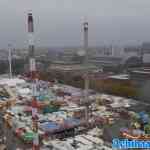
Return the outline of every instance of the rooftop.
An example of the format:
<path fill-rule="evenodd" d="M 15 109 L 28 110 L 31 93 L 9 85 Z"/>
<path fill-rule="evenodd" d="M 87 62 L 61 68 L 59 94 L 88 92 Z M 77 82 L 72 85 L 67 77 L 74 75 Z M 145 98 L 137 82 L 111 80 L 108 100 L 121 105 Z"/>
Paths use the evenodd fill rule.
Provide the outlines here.
<path fill-rule="evenodd" d="M 124 80 L 128 80 L 129 79 L 129 75 L 127 74 L 119 74 L 121 75 L 117 75 L 109 76 L 109 78 L 114 79 Z"/>

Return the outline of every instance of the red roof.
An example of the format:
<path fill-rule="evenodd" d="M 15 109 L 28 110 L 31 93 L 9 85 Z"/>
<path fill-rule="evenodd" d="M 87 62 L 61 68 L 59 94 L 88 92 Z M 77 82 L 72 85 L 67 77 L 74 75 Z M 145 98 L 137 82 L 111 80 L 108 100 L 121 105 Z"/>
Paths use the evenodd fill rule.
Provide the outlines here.
<path fill-rule="evenodd" d="M 32 108 L 38 108 L 38 103 L 36 99 L 34 98 L 33 97 L 31 104 Z"/>

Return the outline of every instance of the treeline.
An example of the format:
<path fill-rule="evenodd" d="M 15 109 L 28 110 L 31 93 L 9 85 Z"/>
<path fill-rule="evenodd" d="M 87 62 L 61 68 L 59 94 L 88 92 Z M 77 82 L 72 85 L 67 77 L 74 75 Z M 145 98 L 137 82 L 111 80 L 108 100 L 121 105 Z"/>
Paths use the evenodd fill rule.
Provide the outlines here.
<path fill-rule="evenodd" d="M 109 79 L 97 79 L 91 78 L 90 81 L 90 88 L 96 90 L 94 91 L 105 93 L 112 94 L 125 97 L 132 98 L 137 98 L 139 93 L 137 88 L 135 87 L 133 82 L 129 81 L 125 82 L 117 81 Z M 44 73 L 40 76 L 45 80 L 52 80 L 56 79 L 61 83 L 62 83 L 74 86 L 80 88 L 84 88 L 84 78 L 83 80 L 82 76 L 74 76 L 74 74 L 73 73 L 69 73 L 51 72 L 46 72 L 48 73 Z"/>
<path fill-rule="evenodd" d="M 136 83 L 136 81 L 120 81 L 108 79 L 97 79 L 91 78 L 90 81 L 90 88 L 96 90 L 94 91 L 105 93 L 119 96 L 136 99 L 142 101 L 149 102 L 150 96 L 149 90 L 150 88 L 150 81 L 145 82 L 142 86 L 138 86 Z M 84 80 L 81 75 L 76 75 L 73 73 L 65 73 L 53 71 L 49 72 L 42 72 L 40 75 L 41 79 L 50 81 L 54 81 L 56 78 L 60 84 L 61 83 L 71 85 L 75 87 L 82 88 L 84 88 Z"/>
<path fill-rule="evenodd" d="M 138 91 L 137 89 L 131 81 L 122 82 L 120 81 L 110 80 L 112 79 L 96 80 L 92 79 L 90 83 L 92 89 L 96 89 L 94 90 L 105 93 L 114 94 L 114 95 L 126 97 L 131 98 L 137 98 L 138 96 Z"/>
<path fill-rule="evenodd" d="M 24 65 L 26 64 L 26 60 L 22 59 L 13 59 L 12 62 L 12 72 L 14 75 L 22 73 L 24 70 Z M 4 60 L 0 60 L 0 74 L 10 73 L 9 72 L 9 65 L 8 61 Z"/>

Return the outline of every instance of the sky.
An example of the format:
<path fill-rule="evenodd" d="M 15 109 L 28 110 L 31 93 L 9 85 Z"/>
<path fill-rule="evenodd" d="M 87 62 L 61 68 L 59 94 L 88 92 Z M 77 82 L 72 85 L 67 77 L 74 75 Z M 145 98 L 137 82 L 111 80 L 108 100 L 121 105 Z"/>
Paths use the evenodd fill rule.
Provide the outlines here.
<path fill-rule="evenodd" d="M 38 47 L 42 46 L 46 47 L 59 46 L 81 46 L 83 42 L 83 34 L 82 25 L 84 21 L 89 21 L 89 45 L 93 46 L 110 45 L 131 45 L 140 44 L 143 42 L 150 42 L 150 0 L 0 0 L 0 48 L 7 48 L 8 44 L 12 44 L 15 48 L 28 47 L 27 20 L 27 14 L 31 9 L 34 17 L 35 33 L 35 45 Z"/>

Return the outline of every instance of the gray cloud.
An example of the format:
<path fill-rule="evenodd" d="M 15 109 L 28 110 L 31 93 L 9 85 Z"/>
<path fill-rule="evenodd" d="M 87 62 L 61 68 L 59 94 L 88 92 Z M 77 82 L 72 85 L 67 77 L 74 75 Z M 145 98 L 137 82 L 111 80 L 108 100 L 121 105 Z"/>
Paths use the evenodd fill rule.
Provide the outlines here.
<path fill-rule="evenodd" d="M 26 24 L 27 12 L 31 9 L 34 15 L 35 25 L 35 42 L 37 46 L 61 46 L 82 45 L 82 34 L 81 25 L 85 18 L 89 21 L 89 36 L 90 45 L 115 44 L 137 44 L 143 41 L 150 41 L 150 36 L 149 32 L 150 28 L 150 0 L 0 0 L 0 17 L 1 21 L 0 30 L 0 47 L 7 47 L 7 43 L 12 43 L 16 47 L 27 47 L 28 37 L 26 32 L 27 30 Z"/>

